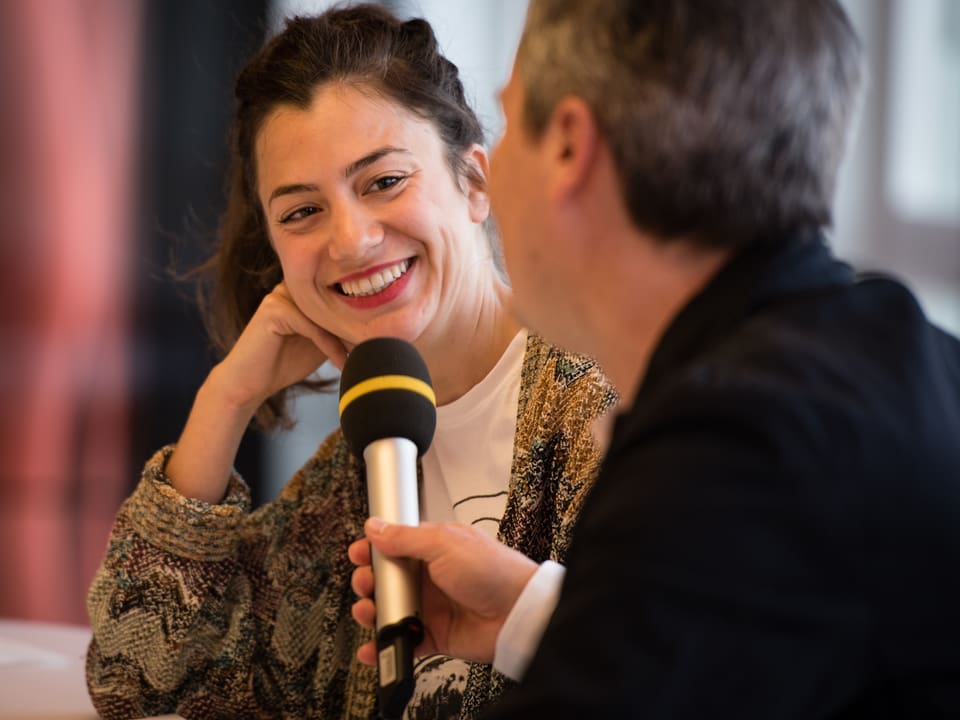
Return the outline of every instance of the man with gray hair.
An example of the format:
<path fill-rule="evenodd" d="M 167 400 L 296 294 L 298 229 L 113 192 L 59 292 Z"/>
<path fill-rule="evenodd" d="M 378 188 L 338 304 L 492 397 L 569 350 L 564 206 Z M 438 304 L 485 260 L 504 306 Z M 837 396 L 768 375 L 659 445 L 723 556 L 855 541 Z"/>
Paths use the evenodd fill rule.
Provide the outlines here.
<path fill-rule="evenodd" d="M 492 158 L 491 193 L 519 317 L 548 338 L 596 357 L 624 398 L 599 479 L 581 512 L 567 568 L 532 561 L 461 526 L 441 524 L 409 528 L 368 520 L 367 540 L 386 553 L 425 561 L 424 610 L 428 636 L 423 648 L 488 661 L 521 682 L 491 717 L 794 718 L 960 718 L 960 341 L 930 324 L 910 291 L 890 277 L 859 277 L 827 248 L 835 182 L 860 83 L 861 46 L 837 0 L 533 0 L 512 76 L 501 97 L 508 126 Z M 372 584 L 366 541 L 352 545 L 357 620 L 370 625 Z"/>

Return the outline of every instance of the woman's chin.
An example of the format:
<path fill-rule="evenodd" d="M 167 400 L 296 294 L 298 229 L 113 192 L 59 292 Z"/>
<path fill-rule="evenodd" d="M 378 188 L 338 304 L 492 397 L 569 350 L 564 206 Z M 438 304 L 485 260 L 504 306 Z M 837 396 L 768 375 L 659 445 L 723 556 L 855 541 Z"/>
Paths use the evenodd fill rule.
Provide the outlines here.
<path fill-rule="evenodd" d="M 406 325 L 386 324 L 377 324 L 368 328 L 349 339 L 344 339 L 344 343 L 349 353 L 356 345 L 368 340 L 379 337 L 388 337 L 397 338 L 415 344 L 420 335 L 419 330 L 410 327 Z"/>

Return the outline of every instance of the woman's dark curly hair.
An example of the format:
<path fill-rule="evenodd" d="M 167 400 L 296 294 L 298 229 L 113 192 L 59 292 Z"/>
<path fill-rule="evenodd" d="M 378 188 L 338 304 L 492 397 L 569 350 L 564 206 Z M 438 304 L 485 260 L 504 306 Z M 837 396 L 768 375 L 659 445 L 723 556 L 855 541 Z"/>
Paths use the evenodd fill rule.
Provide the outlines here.
<path fill-rule="evenodd" d="M 221 219 L 217 251 L 199 270 L 207 281 L 200 286 L 201 309 L 210 335 L 220 353 L 227 354 L 263 299 L 283 279 L 279 261 L 269 241 L 266 220 L 257 194 L 256 139 L 266 119 L 281 105 L 307 110 L 318 87 L 331 81 L 362 84 L 434 124 L 446 149 L 447 160 L 455 177 L 482 184 L 483 180 L 462 157 L 473 144 L 483 144 L 483 129 L 465 98 L 457 67 L 442 55 L 431 26 L 423 19 L 402 20 L 376 4 L 331 9 L 317 16 L 289 18 L 283 31 L 269 40 L 241 71 L 235 85 L 236 106 L 231 129 L 231 163 L 227 204 Z M 291 425 L 287 404 L 290 387 L 270 398 L 257 412 L 257 422 L 266 429 Z M 306 380 L 299 386 L 316 390 L 329 387 L 330 381 Z"/>

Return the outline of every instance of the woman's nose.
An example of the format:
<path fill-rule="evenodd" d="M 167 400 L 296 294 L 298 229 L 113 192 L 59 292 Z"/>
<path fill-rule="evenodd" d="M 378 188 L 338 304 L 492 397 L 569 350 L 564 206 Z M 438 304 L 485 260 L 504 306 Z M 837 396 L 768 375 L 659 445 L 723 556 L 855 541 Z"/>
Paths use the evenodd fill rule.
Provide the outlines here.
<path fill-rule="evenodd" d="M 382 242 L 384 233 L 382 226 L 374 216 L 357 203 L 341 204 L 333 210 L 332 236 L 329 242 L 329 254 L 331 259 L 338 260 L 352 259 L 364 256 L 369 250 Z"/>

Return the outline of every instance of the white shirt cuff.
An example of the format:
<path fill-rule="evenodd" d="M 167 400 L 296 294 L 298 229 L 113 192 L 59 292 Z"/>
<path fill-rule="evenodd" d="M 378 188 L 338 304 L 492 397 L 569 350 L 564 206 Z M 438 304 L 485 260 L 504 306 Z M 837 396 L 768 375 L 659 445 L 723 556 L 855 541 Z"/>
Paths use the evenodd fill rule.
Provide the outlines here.
<path fill-rule="evenodd" d="M 496 642 L 493 668 L 515 681 L 521 680 L 538 647 L 541 638 L 557 604 L 566 568 L 555 562 L 548 560 L 542 563 L 523 589 L 500 631 Z"/>

